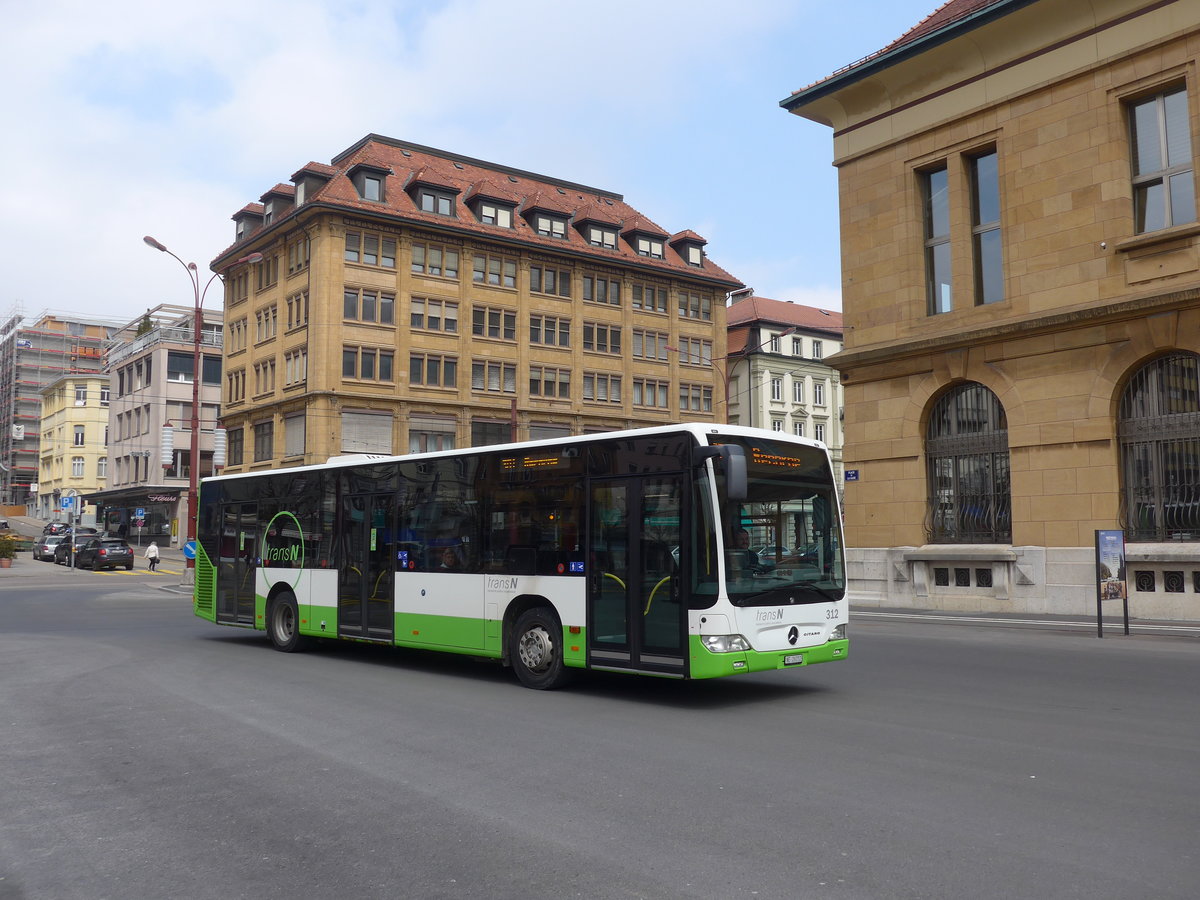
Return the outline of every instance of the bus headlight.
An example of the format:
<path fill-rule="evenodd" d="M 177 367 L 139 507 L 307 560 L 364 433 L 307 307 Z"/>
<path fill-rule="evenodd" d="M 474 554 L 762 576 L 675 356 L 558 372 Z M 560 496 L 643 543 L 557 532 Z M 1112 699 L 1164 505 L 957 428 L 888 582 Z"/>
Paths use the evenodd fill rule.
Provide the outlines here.
<path fill-rule="evenodd" d="M 702 640 L 704 645 L 711 653 L 721 653 L 747 651 L 751 649 L 746 639 L 742 635 L 735 634 L 731 635 L 703 635 Z"/>
<path fill-rule="evenodd" d="M 846 640 L 846 623 L 842 623 L 835 627 L 831 635 L 830 640 Z"/>

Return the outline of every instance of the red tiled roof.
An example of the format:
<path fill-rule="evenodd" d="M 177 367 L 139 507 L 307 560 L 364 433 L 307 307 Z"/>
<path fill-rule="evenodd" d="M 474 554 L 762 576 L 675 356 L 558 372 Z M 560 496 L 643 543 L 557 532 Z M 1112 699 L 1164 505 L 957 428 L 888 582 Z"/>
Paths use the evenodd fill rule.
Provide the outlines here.
<path fill-rule="evenodd" d="M 764 322 L 776 325 L 828 331 L 841 334 L 843 330 L 843 313 L 757 296 L 731 304 L 727 311 L 727 326 L 731 328 L 753 322 Z"/>
<path fill-rule="evenodd" d="M 309 173 L 327 177 L 333 176 L 337 170 L 331 166 L 313 161 L 310 161 L 290 176 L 293 180 L 305 173 Z"/>
<path fill-rule="evenodd" d="M 623 221 L 621 225 L 621 230 L 623 234 L 638 232 L 644 234 L 664 238 L 668 238 L 668 233 L 652 222 L 640 215 L 635 215 L 634 218 Z"/>
<path fill-rule="evenodd" d="M 315 204 L 331 205 L 366 216 L 382 216 L 502 241 L 516 241 L 529 246 L 571 252 L 609 262 L 619 260 L 692 279 L 709 279 L 728 289 L 740 287 L 740 281 L 706 257 L 702 267 L 692 266 L 672 248 L 666 248 L 662 259 L 643 258 L 623 239 L 615 250 L 591 246 L 577 228 L 568 228 L 566 239 L 540 235 L 520 216 L 514 217 L 512 229 L 481 223 L 463 203 L 470 196 L 486 196 L 513 201 L 522 210 L 541 209 L 566 216 L 574 222 L 593 221 L 619 227 L 624 223 L 639 222 L 641 230 L 654 234 L 669 234 L 626 203 L 620 194 L 372 134 L 334 158 L 327 168 L 311 162 L 301 170 L 329 176 L 329 180 L 312 191 L 305 202 L 263 229 L 276 228 Z M 420 210 L 405 188 L 416 181 L 446 188 L 457 193 L 453 218 Z M 346 172 L 362 164 L 391 171 L 383 203 L 362 200 Z M 235 250 L 232 244 L 217 255 L 217 261 Z M 262 206 L 251 204 L 244 211 L 262 212 Z M 695 232 L 678 233 L 704 243 Z"/>
<path fill-rule="evenodd" d="M 295 193 L 295 186 L 292 184 L 286 184 L 280 183 L 264 193 L 260 199 L 264 200 L 268 197 L 276 194 L 290 198 L 294 197 Z"/>
<path fill-rule="evenodd" d="M 697 233 L 689 229 L 687 229 L 670 236 L 669 243 L 676 243 L 684 241 L 691 241 L 703 244 L 707 244 L 707 240 Z"/>

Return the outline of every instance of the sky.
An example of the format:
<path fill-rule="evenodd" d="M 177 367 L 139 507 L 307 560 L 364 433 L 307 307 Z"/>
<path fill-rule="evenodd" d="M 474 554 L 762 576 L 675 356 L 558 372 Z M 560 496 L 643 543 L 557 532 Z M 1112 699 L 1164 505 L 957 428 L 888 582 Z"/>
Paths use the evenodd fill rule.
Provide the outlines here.
<path fill-rule="evenodd" d="M 669 232 L 691 229 L 706 237 L 709 256 L 761 296 L 841 310 L 836 185 L 830 129 L 785 112 L 778 103 L 793 92 L 889 44 L 940 5 L 941 0 L 651 0 L 174 0 L 0 1 L 7 43 L 0 61 L 5 140 L 0 141 L 0 317 L 77 313 L 129 322 L 160 302 L 192 306 L 194 291 L 182 265 L 142 243 L 150 234 L 208 277 L 208 263 L 234 239 L 231 215 L 310 161 L 326 162 L 367 134 L 376 133 L 622 194 L 628 203 Z M 205 294 L 205 306 L 220 306 L 218 282 Z"/>

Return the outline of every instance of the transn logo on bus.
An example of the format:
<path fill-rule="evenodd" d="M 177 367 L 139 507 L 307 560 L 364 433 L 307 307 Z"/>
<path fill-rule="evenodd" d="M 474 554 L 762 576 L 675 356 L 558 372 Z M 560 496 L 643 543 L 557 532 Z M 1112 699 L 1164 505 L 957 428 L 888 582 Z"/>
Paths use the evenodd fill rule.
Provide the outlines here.
<path fill-rule="evenodd" d="M 759 610 L 756 614 L 756 622 L 760 623 L 782 621 L 783 617 L 783 609 L 777 609 L 775 610 Z"/>
<path fill-rule="evenodd" d="M 500 591 L 511 590 L 516 590 L 518 581 L 517 576 L 489 576 L 487 580 L 487 589 Z"/>

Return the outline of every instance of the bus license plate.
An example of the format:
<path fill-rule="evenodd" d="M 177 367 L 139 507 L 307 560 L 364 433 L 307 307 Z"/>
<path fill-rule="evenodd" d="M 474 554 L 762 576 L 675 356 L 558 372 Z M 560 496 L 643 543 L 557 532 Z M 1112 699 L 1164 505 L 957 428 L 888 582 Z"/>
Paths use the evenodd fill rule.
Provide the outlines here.
<path fill-rule="evenodd" d="M 794 654 L 792 655 L 788 655 L 784 657 L 784 665 L 793 665 L 802 664 L 804 658 L 803 654 Z"/>

